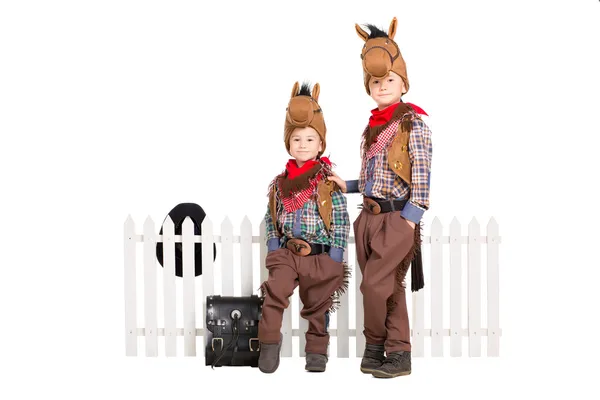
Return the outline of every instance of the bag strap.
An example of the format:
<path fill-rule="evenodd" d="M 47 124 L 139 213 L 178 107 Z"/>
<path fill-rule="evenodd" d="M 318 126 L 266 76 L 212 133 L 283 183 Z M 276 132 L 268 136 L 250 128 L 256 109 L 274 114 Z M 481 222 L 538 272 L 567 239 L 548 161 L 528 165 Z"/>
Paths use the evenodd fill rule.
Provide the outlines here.
<path fill-rule="evenodd" d="M 223 341 L 222 337 L 215 336 L 218 329 L 220 335 L 220 326 L 215 326 L 215 333 L 213 337 L 213 347 L 214 345 L 215 339 L 220 339 L 221 343 L 221 351 L 218 357 L 212 362 L 211 368 L 214 369 L 214 367 L 223 356 L 232 346 L 235 343 L 234 355 L 237 348 L 237 344 L 239 336 L 239 318 L 236 314 L 233 319 L 232 327 L 233 335 L 226 348 L 224 348 Z"/>

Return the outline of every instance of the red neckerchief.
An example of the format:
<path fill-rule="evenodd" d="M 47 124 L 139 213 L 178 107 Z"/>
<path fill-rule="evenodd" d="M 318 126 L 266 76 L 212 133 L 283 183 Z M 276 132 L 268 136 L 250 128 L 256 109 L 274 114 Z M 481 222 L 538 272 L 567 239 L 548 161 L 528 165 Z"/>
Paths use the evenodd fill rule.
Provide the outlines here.
<path fill-rule="evenodd" d="M 323 171 L 317 173 L 315 177 L 309 180 L 310 186 L 305 189 L 298 192 L 294 193 L 289 197 L 282 197 L 282 201 L 286 212 L 293 212 L 303 207 L 303 206 L 311 197 L 319 181 L 323 176 Z M 287 177 L 289 179 L 294 179 L 309 170 L 317 164 L 322 163 L 331 166 L 330 160 L 326 157 L 320 157 L 320 159 L 315 161 L 307 161 L 302 167 L 298 167 L 295 159 L 290 159 L 286 165 Z"/>
<path fill-rule="evenodd" d="M 376 154 L 382 150 L 389 141 L 396 133 L 396 128 L 392 129 L 392 124 L 380 132 L 371 145 L 367 153 L 367 159 L 371 159 Z M 387 123 L 392 117 L 396 109 L 401 102 L 398 102 L 380 111 L 377 109 L 370 111 L 374 115 L 369 120 L 369 126 L 378 126 Z M 405 103 L 413 109 L 415 113 L 422 115 L 429 115 L 422 108 L 411 103 Z M 371 120 L 377 121 L 375 125 L 371 125 Z M 382 139 L 382 143 L 378 143 L 379 139 Z M 384 122 L 379 123 L 380 121 Z M 383 120 L 387 118 L 387 120 Z"/>
<path fill-rule="evenodd" d="M 293 179 L 301 175 L 306 172 L 317 164 L 319 162 L 315 160 L 310 160 L 304 163 L 303 167 L 298 167 L 295 159 L 289 159 L 286 165 L 286 170 L 288 174 L 287 175 L 288 179 Z"/>
<path fill-rule="evenodd" d="M 369 118 L 369 127 L 373 127 L 385 124 L 390 120 L 395 110 L 400 103 L 399 102 L 380 110 L 376 108 L 370 111 L 372 115 Z"/>
<path fill-rule="evenodd" d="M 380 111 L 378 108 L 371 110 L 371 115 L 369 119 L 369 126 L 372 127 L 382 125 L 388 122 L 392 117 L 394 112 L 397 107 L 401 102 L 398 102 Z M 421 108 L 411 103 L 404 103 L 411 107 L 418 114 L 425 115 L 429 115 Z"/>
<path fill-rule="evenodd" d="M 369 118 L 369 126 L 373 127 L 382 125 L 388 122 L 392 117 L 397 107 L 401 102 L 401 101 L 380 110 L 376 108 L 370 111 L 372 115 Z M 423 109 L 411 103 L 404 103 L 411 107 L 417 114 L 428 115 Z M 374 142 L 378 141 L 376 137 Z"/>

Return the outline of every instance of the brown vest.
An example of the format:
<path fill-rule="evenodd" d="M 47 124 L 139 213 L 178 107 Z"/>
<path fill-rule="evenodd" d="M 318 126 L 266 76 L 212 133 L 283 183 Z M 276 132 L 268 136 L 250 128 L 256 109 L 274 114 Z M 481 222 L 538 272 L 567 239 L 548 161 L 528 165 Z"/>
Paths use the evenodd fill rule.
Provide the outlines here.
<path fill-rule="evenodd" d="M 410 160 L 408 151 L 409 139 L 412 128 L 412 119 L 398 123 L 398 132 L 392 143 L 388 149 L 388 163 L 391 169 L 405 182 L 410 185 L 411 181 L 411 170 L 412 166 Z M 414 118 L 421 119 L 417 114 Z"/>

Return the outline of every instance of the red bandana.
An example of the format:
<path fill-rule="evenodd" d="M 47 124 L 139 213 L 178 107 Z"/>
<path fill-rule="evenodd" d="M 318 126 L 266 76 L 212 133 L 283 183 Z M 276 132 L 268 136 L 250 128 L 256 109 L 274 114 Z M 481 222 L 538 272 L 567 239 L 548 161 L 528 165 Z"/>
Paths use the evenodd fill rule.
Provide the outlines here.
<path fill-rule="evenodd" d="M 309 170 L 317 164 L 318 164 L 318 161 L 310 160 L 304 163 L 303 167 L 298 167 L 295 159 L 289 159 L 286 165 L 287 175 L 287 179 L 293 179 L 303 174 Z"/>
<path fill-rule="evenodd" d="M 392 117 L 396 109 L 401 102 L 399 102 L 380 110 L 376 108 L 370 111 L 372 115 L 369 118 L 369 127 L 373 127 L 382 125 L 388 122 Z M 423 109 L 411 103 L 404 103 L 411 107 L 417 114 L 428 115 Z M 376 137 L 373 143 L 378 142 Z"/>
<path fill-rule="evenodd" d="M 385 124 L 391 119 L 395 110 L 400 103 L 400 101 L 382 110 L 376 108 L 371 111 L 371 115 L 369 119 L 369 126 L 373 127 Z M 428 115 L 423 109 L 411 103 L 404 103 L 411 107 L 416 113 L 423 115 Z"/>
<path fill-rule="evenodd" d="M 382 110 L 376 108 L 371 111 L 371 115 L 369 119 L 369 127 L 373 127 L 385 124 L 390 120 L 395 110 L 400 103 L 399 102 L 389 106 Z"/>
<path fill-rule="evenodd" d="M 319 181 L 323 176 L 323 171 L 321 171 L 312 179 L 309 180 L 310 186 L 305 189 L 298 192 L 294 193 L 289 197 L 282 197 L 282 201 L 286 212 L 293 212 L 303 207 L 304 204 L 309 200 L 315 189 Z M 287 179 L 293 179 L 305 173 L 319 163 L 326 164 L 327 166 L 331 166 L 330 160 L 326 157 L 320 157 L 320 160 L 314 161 L 307 161 L 302 167 L 298 167 L 295 159 L 290 159 L 286 165 Z"/>

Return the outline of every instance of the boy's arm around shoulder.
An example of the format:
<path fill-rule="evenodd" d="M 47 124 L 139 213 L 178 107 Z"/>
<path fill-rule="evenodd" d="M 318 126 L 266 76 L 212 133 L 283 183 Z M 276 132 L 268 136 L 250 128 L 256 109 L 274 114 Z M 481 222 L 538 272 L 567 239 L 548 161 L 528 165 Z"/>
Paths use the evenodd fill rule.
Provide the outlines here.
<path fill-rule="evenodd" d="M 342 192 L 347 193 L 359 193 L 358 180 L 345 180 L 338 176 L 336 173 L 332 172 L 332 175 L 328 177 L 328 180 L 335 182 L 340 188 Z"/>

